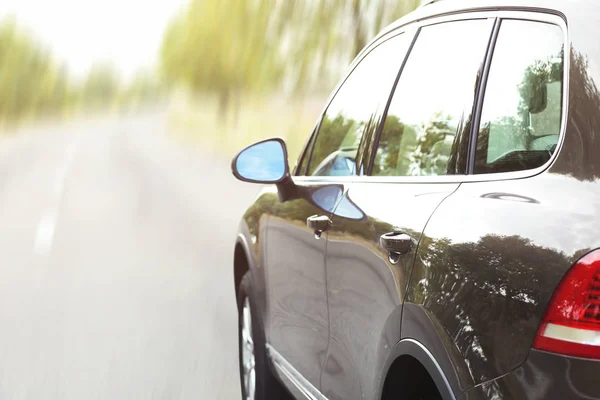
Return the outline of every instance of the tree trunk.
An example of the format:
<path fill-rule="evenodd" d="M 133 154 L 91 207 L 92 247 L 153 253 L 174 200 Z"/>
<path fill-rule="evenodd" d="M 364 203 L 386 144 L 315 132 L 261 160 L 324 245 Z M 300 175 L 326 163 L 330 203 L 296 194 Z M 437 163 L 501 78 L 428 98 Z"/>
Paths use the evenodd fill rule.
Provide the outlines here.
<path fill-rule="evenodd" d="M 218 113 L 219 121 L 224 124 L 227 122 L 227 115 L 229 110 L 230 100 L 230 94 L 229 90 L 223 90 L 219 92 Z"/>
<path fill-rule="evenodd" d="M 364 40 L 364 35 L 362 30 L 361 9 L 361 0 L 354 0 L 353 3 L 352 9 L 354 36 L 354 46 L 353 57 L 355 57 L 362 49 L 365 45 Z"/>
<path fill-rule="evenodd" d="M 386 14 L 386 6 L 387 2 L 384 1 L 379 4 L 378 5 L 377 13 L 375 23 L 375 34 L 378 34 L 383 28 L 384 21 L 384 17 Z"/>
<path fill-rule="evenodd" d="M 234 93 L 233 104 L 233 124 L 234 128 L 237 128 L 239 120 L 240 110 L 240 105 L 241 101 L 239 92 Z"/>

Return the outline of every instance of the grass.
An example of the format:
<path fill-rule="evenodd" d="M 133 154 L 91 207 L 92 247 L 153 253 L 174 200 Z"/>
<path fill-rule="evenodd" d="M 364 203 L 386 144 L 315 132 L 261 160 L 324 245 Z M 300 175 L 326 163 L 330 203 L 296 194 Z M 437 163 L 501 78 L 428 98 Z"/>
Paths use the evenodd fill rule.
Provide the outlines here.
<path fill-rule="evenodd" d="M 274 137 L 281 137 L 285 139 L 288 149 L 290 167 L 294 165 L 303 146 L 311 132 L 324 104 L 324 98 L 317 98 L 313 100 L 293 100 L 276 97 L 244 97 L 240 103 L 236 122 L 232 105 L 226 122 L 219 118 L 216 98 L 205 96 L 192 97 L 184 95 L 174 96 L 169 108 L 169 119 L 170 131 L 180 140 L 187 145 L 198 146 L 211 152 L 220 154 L 229 158 L 245 146 L 265 138 Z"/>

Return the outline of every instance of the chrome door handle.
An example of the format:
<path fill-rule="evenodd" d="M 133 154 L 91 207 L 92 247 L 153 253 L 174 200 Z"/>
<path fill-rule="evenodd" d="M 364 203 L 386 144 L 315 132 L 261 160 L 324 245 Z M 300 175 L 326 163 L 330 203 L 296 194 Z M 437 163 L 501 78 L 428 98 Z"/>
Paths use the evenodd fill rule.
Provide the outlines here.
<path fill-rule="evenodd" d="M 307 218 L 307 226 L 314 231 L 316 239 L 320 239 L 322 233 L 328 229 L 332 222 L 328 216 L 324 215 L 314 215 Z"/>
<path fill-rule="evenodd" d="M 384 249 L 388 251 L 389 255 L 390 262 L 394 264 L 399 261 L 399 256 L 407 253 L 411 251 L 413 246 L 413 241 L 412 237 L 404 233 L 400 232 L 390 232 L 380 236 L 380 244 Z"/>

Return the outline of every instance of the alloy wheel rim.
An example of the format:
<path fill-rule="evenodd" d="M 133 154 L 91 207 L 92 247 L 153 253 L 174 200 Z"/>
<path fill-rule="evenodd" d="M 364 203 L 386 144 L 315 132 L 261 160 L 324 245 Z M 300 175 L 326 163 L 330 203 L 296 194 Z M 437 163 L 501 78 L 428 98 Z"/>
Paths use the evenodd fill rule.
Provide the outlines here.
<path fill-rule="evenodd" d="M 251 310 L 248 298 L 246 298 L 243 307 L 241 334 L 242 358 L 242 369 L 245 398 L 245 400 L 254 400 L 255 398 L 256 377 L 255 366 L 254 343 L 252 333 L 252 329 Z"/>

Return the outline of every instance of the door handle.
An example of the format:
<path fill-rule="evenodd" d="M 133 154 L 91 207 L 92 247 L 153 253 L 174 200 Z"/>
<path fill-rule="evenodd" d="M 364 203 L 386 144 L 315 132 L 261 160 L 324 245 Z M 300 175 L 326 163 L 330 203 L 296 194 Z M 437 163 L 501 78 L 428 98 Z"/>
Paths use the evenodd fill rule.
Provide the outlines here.
<path fill-rule="evenodd" d="M 411 251 L 413 246 L 413 241 L 412 237 L 404 233 L 400 232 L 390 232 L 380 236 L 380 244 L 384 249 L 388 251 L 389 255 L 389 259 L 392 264 L 396 264 L 399 260 L 399 256 L 407 253 Z"/>
<path fill-rule="evenodd" d="M 307 226 L 315 232 L 315 238 L 319 239 L 322 233 L 328 229 L 332 222 L 328 216 L 324 215 L 314 215 L 307 218 Z"/>

